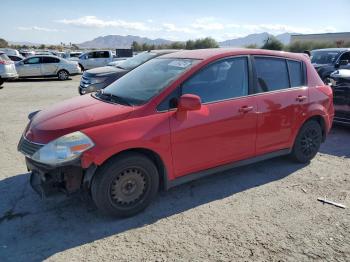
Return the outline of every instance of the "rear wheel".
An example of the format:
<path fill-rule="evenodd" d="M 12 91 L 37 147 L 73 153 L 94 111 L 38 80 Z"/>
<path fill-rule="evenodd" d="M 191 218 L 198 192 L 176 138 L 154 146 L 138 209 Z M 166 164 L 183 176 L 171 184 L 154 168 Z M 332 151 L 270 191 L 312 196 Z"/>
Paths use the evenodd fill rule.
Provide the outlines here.
<path fill-rule="evenodd" d="M 59 80 L 67 80 L 69 77 L 69 73 L 65 70 L 60 70 L 57 74 Z"/>
<path fill-rule="evenodd" d="M 1 79 L 0 80 L 0 90 L 2 87 L 2 85 L 5 81 Z"/>
<path fill-rule="evenodd" d="M 137 153 L 129 153 L 124 155 L 113 158 L 106 163 L 99 169 L 92 182 L 91 190 L 92 198 L 99 209 L 103 212 L 113 216 L 124 217 L 135 215 L 145 209 L 150 203 L 157 193 L 159 182 L 159 177 L 157 169 L 153 162 L 144 155 Z"/>
<path fill-rule="evenodd" d="M 310 120 L 303 125 L 298 134 L 293 147 L 292 153 L 292 157 L 297 161 L 301 163 L 307 163 L 314 158 L 318 151 L 320 147 L 322 140 L 322 130 L 320 124 L 314 120 Z"/>

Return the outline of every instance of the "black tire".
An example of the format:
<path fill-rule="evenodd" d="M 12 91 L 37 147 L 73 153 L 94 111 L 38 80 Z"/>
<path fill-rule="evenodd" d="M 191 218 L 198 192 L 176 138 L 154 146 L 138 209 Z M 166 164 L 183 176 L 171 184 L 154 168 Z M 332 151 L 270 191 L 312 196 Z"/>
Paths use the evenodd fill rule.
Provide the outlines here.
<path fill-rule="evenodd" d="M 314 120 L 310 120 L 303 125 L 299 131 L 295 141 L 291 155 L 297 162 L 303 163 L 307 163 L 314 158 L 318 151 L 320 147 L 322 140 L 322 129 L 319 123 Z"/>
<path fill-rule="evenodd" d="M 69 77 L 69 72 L 65 70 L 60 70 L 59 72 L 58 70 L 57 76 L 59 80 L 63 81 L 68 79 Z"/>
<path fill-rule="evenodd" d="M 2 88 L 2 85 L 5 81 L 1 79 L 0 80 L 0 88 Z"/>
<path fill-rule="evenodd" d="M 94 177 L 92 182 L 91 189 L 92 198 L 98 208 L 103 212 L 111 216 L 124 217 L 128 217 L 136 214 L 144 210 L 151 202 L 158 192 L 159 182 L 159 175 L 156 167 L 151 160 L 142 154 L 138 153 L 127 153 L 120 156 L 114 157 L 100 167 Z"/>

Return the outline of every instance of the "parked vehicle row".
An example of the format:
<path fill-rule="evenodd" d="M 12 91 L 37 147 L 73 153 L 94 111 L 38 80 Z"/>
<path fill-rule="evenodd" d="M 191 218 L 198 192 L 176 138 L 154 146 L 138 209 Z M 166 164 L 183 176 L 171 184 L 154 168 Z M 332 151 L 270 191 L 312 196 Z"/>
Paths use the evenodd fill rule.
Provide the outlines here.
<path fill-rule="evenodd" d="M 154 58 L 142 64 L 98 92 L 73 98 L 31 115 L 29 123 L 20 139 L 18 150 L 25 155 L 27 166 L 31 173 L 30 182 L 34 190 L 42 196 L 47 196 L 56 191 L 63 191 L 70 194 L 79 190 L 88 190 L 98 208 L 106 213 L 117 216 L 131 216 L 145 209 L 159 191 L 211 174 L 231 168 L 282 155 L 289 155 L 298 162 L 307 163 L 315 156 L 330 130 L 334 114 L 332 91 L 330 86 L 324 84 L 305 55 L 263 50 L 241 49 L 207 49 L 175 52 Z"/>
<path fill-rule="evenodd" d="M 79 88 L 79 93 L 82 95 L 88 93 L 95 92 L 99 90 L 103 89 L 127 73 L 144 63 L 156 57 L 167 54 L 175 52 L 180 50 L 153 50 L 149 51 L 143 52 L 137 55 L 119 63 L 115 66 L 110 66 L 100 67 L 93 69 L 85 71 L 82 76 Z"/>

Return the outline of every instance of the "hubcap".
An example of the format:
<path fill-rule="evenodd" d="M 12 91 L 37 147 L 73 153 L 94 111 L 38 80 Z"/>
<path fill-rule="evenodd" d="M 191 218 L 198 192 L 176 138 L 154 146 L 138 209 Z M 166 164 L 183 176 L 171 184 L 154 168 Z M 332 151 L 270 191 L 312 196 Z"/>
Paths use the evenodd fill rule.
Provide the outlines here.
<path fill-rule="evenodd" d="M 59 75 L 61 79 L 66 79 L 67 77 L 67 73 L 63 71 L 62 72 L 61 71 Z"/>
<path fill-rule="evenodd" d="M 121 172 L 117 176 L 113 181 L 111 185 L 111 189 L 110 191 L 111 197 L 114 203 L 125 206 L 130 205 L 134 203 L 141 198 L 145 191 L 146 187 L 146 179 L 145 175 L 141 169 L 135 168 L 128 168 Z"/>
<path fill-rule="evenodd" d="M 306 130 L 301 140 L 301 149 L 304 155 L 309 156 L 310 156 L 315 153 L 315 152 L 318 148 L 319 139 L 319 135 L 317 131 L 313 129 L 310 129 Z"/>

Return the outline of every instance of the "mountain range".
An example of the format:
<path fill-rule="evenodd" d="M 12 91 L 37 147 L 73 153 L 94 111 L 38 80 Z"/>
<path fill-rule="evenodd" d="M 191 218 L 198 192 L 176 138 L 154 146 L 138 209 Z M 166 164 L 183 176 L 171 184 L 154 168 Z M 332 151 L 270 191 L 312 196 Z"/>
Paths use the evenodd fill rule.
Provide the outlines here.
<path fill-rule="evenodd" d="M 101 36 L 89 41 L 78 44 L 79 47 L 84 48 L 130 48 L 133 41 L 135 41 L 141 44 L 145 43 L 151 45 L 171 44 L 173 41 L 168 40 L 160 38 L 155 39 L 151 39 L 146 37 L 142 37 L 129 35 L 125 36 L 117 35 L 108 35 L 106 36 Z M 244 37 L 219 42 L 220 47 L 242 47 L 255 44 L 260 47 L 264 42 L 271 34 L 265 32 L 263 33 L 255 34 L 251 34 Z M 286 33 L 274 36 L 284 44 L 289 44 L 290 40 L 291 33 Z"/>

